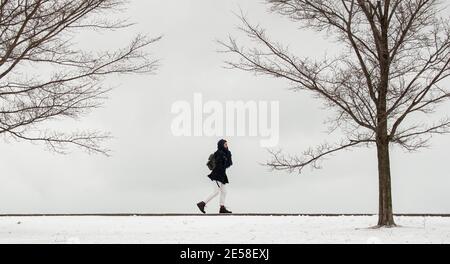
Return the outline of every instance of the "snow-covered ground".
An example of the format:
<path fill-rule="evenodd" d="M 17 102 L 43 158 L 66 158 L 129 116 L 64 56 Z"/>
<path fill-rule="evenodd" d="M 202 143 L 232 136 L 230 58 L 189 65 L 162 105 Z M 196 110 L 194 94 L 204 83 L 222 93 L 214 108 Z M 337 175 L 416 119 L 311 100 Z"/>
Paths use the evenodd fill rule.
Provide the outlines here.
<path fill-rule="evenodd" d="M 450 218 L 440 217 L 396 217 L 397 224 L 403 226 L 398 228 L 372 229 L 367 228 L 376 223 L 376 217 L 370 216 L 350 216 L 328 217 L 296 216 L 62 216 L 30 217 L 0 217 L 0 243 L 188 243 L 310 243 L 450 243 Z"/>

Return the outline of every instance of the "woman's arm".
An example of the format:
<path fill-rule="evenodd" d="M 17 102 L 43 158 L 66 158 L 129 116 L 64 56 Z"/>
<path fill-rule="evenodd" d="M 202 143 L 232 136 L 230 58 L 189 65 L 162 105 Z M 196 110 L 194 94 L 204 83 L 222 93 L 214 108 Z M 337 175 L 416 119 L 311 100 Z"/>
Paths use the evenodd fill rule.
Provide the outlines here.
<path fill-rule="evenodd" d="M 227 161 L 226 168 L 227 168 L 233 165 L 231 152 L 228 152 L 227 155 Z"/>
<path fill-rule="evenodd" d="M 216 168 L 218 171 L 225 170 L 226 166 L 225 159 L 224 155 L 220 152 L 216 152 L 215 159 L 216 157 Z"/>

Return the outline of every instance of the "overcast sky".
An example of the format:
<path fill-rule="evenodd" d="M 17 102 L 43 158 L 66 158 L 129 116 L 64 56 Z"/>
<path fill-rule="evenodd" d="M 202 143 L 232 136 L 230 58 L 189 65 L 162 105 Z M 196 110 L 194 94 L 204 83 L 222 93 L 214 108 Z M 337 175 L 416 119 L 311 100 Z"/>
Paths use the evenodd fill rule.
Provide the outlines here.
<path fill-rule="evenodd" d="M 324 122 L 331 114 L 322 108 L 321 103 L 306 93 L 293 93 L 286 82 L 223 68 L 226 55 L 218 53 L 217 39 L 226 39 L 229 34 L 241 37 L 236 28 L 240 22 L 233 13 L 242 9 L 251 23 L 260 23 L 271 37 L 287 45 L 299 56 L 321 57 L 325 52 L 332 53 L 337 50 L 336 44 L 321 35 L 303 30 L 284 17 L 269 13 L 262 1 L 243 1 L 195 0 L 173 1 L 162 0 L 142 1 L 133 0 L 124 14 L 137 24 L 129 30 L 104 34 L 84 34 L 78 44 L 91 48 L 106 48 L 124 45 L 138 32 L 155 36 L 162 34 L 164 38 L 149 50 L 161 61 L 161 66 L 155 75 L 121 77 L 108 82 L 116 87 L 103 107 L 78 122 L 63 122 L 58 125 L 67 129 L 92 128 L 110 131 L 115 137 L 107 145 L 113 150 L 112 157 L 94 156 L 76 150 L 68 155 L 59 155 L 45 151 L 42 146 L 8 140 L 1 142 L 0 161 L 0 213 L 159 213 L 197 213 L 195 203 L 206 197 L 212 190 L 211 182 L 206 176 L 209 172 L 205 164 L 208 156 L 216 147 L 217 137 L 173 137 L 170 128 L 175 115 L 171 113 L 171 105 L 178 100 L 192 101 L 194 92 L 202 93 L 204 100 L 255 100 L 280 101 L 280 136 L 279 147 L 292 154 L 299 153 L 306 148 L 327 140 L 331 141 L 340 135 L 327 135 Z M 357 149 L 342 152 L 324 161 L 322 170 L 305 169 L 302 175 L 271 171 L 258 164 L 270 158 L 266 150 L 259 145 L 260 138 L 248 137 L 229 137 L 229 142 L 235 165 L 227 171 L 230 181 L 227 204 L 234 212 L 315 213 L 377 213 L 378 192 L 376 149 Z M 450 136 L 435 136 L 431 148 L 410 155 L 395 147 L 391 156 L 394 211 L 400 213 L 450 213 L 450 169 L 448 161 L 450 146 Z M 209 206 L 209 212 L 216 212 L 218 199 Z M 441 113 L 449 112 L 450 106 L 441 107 Z"/>

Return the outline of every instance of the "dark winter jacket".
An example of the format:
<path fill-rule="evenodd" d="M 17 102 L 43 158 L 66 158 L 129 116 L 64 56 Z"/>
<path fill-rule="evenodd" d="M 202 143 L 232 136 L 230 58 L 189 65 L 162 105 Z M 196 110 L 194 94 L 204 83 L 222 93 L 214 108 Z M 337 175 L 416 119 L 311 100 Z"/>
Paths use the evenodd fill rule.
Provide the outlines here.
<path fill-rule="evenodd" d="M 211 180 L 216 181 L 218 181 L 224 184 L 225 184 L 229 183 L 228 178 L 226 174 L 226 169 L 230 167 L 233 163 L 232 162 L 232 156 L 230 151 L 224 147 L 224 145 L 226 141 L 221 139 L 218 143 L 218 148 L 216 152 L 214 154 L 215 161 L 216 166 L 208 176 Z"/>

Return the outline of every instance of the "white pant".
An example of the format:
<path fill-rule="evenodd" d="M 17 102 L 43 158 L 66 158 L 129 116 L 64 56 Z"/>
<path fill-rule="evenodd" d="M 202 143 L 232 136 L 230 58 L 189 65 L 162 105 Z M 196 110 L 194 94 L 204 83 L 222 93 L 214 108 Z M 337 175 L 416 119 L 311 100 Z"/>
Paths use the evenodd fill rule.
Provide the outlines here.
<path fill-rule="evenodd" d="M 227 193 L 226 189 L 225 184 L 222 183 L 217 181 L 213 181 L 214 186 L 214 190 L 212 194 L 210 195 L 204 200 L 205 204 L 209 203 L 212 199 L 214 199 L 220 192 L 220 205 L 223 206 L 225 205 L 226 191 Z"/>

